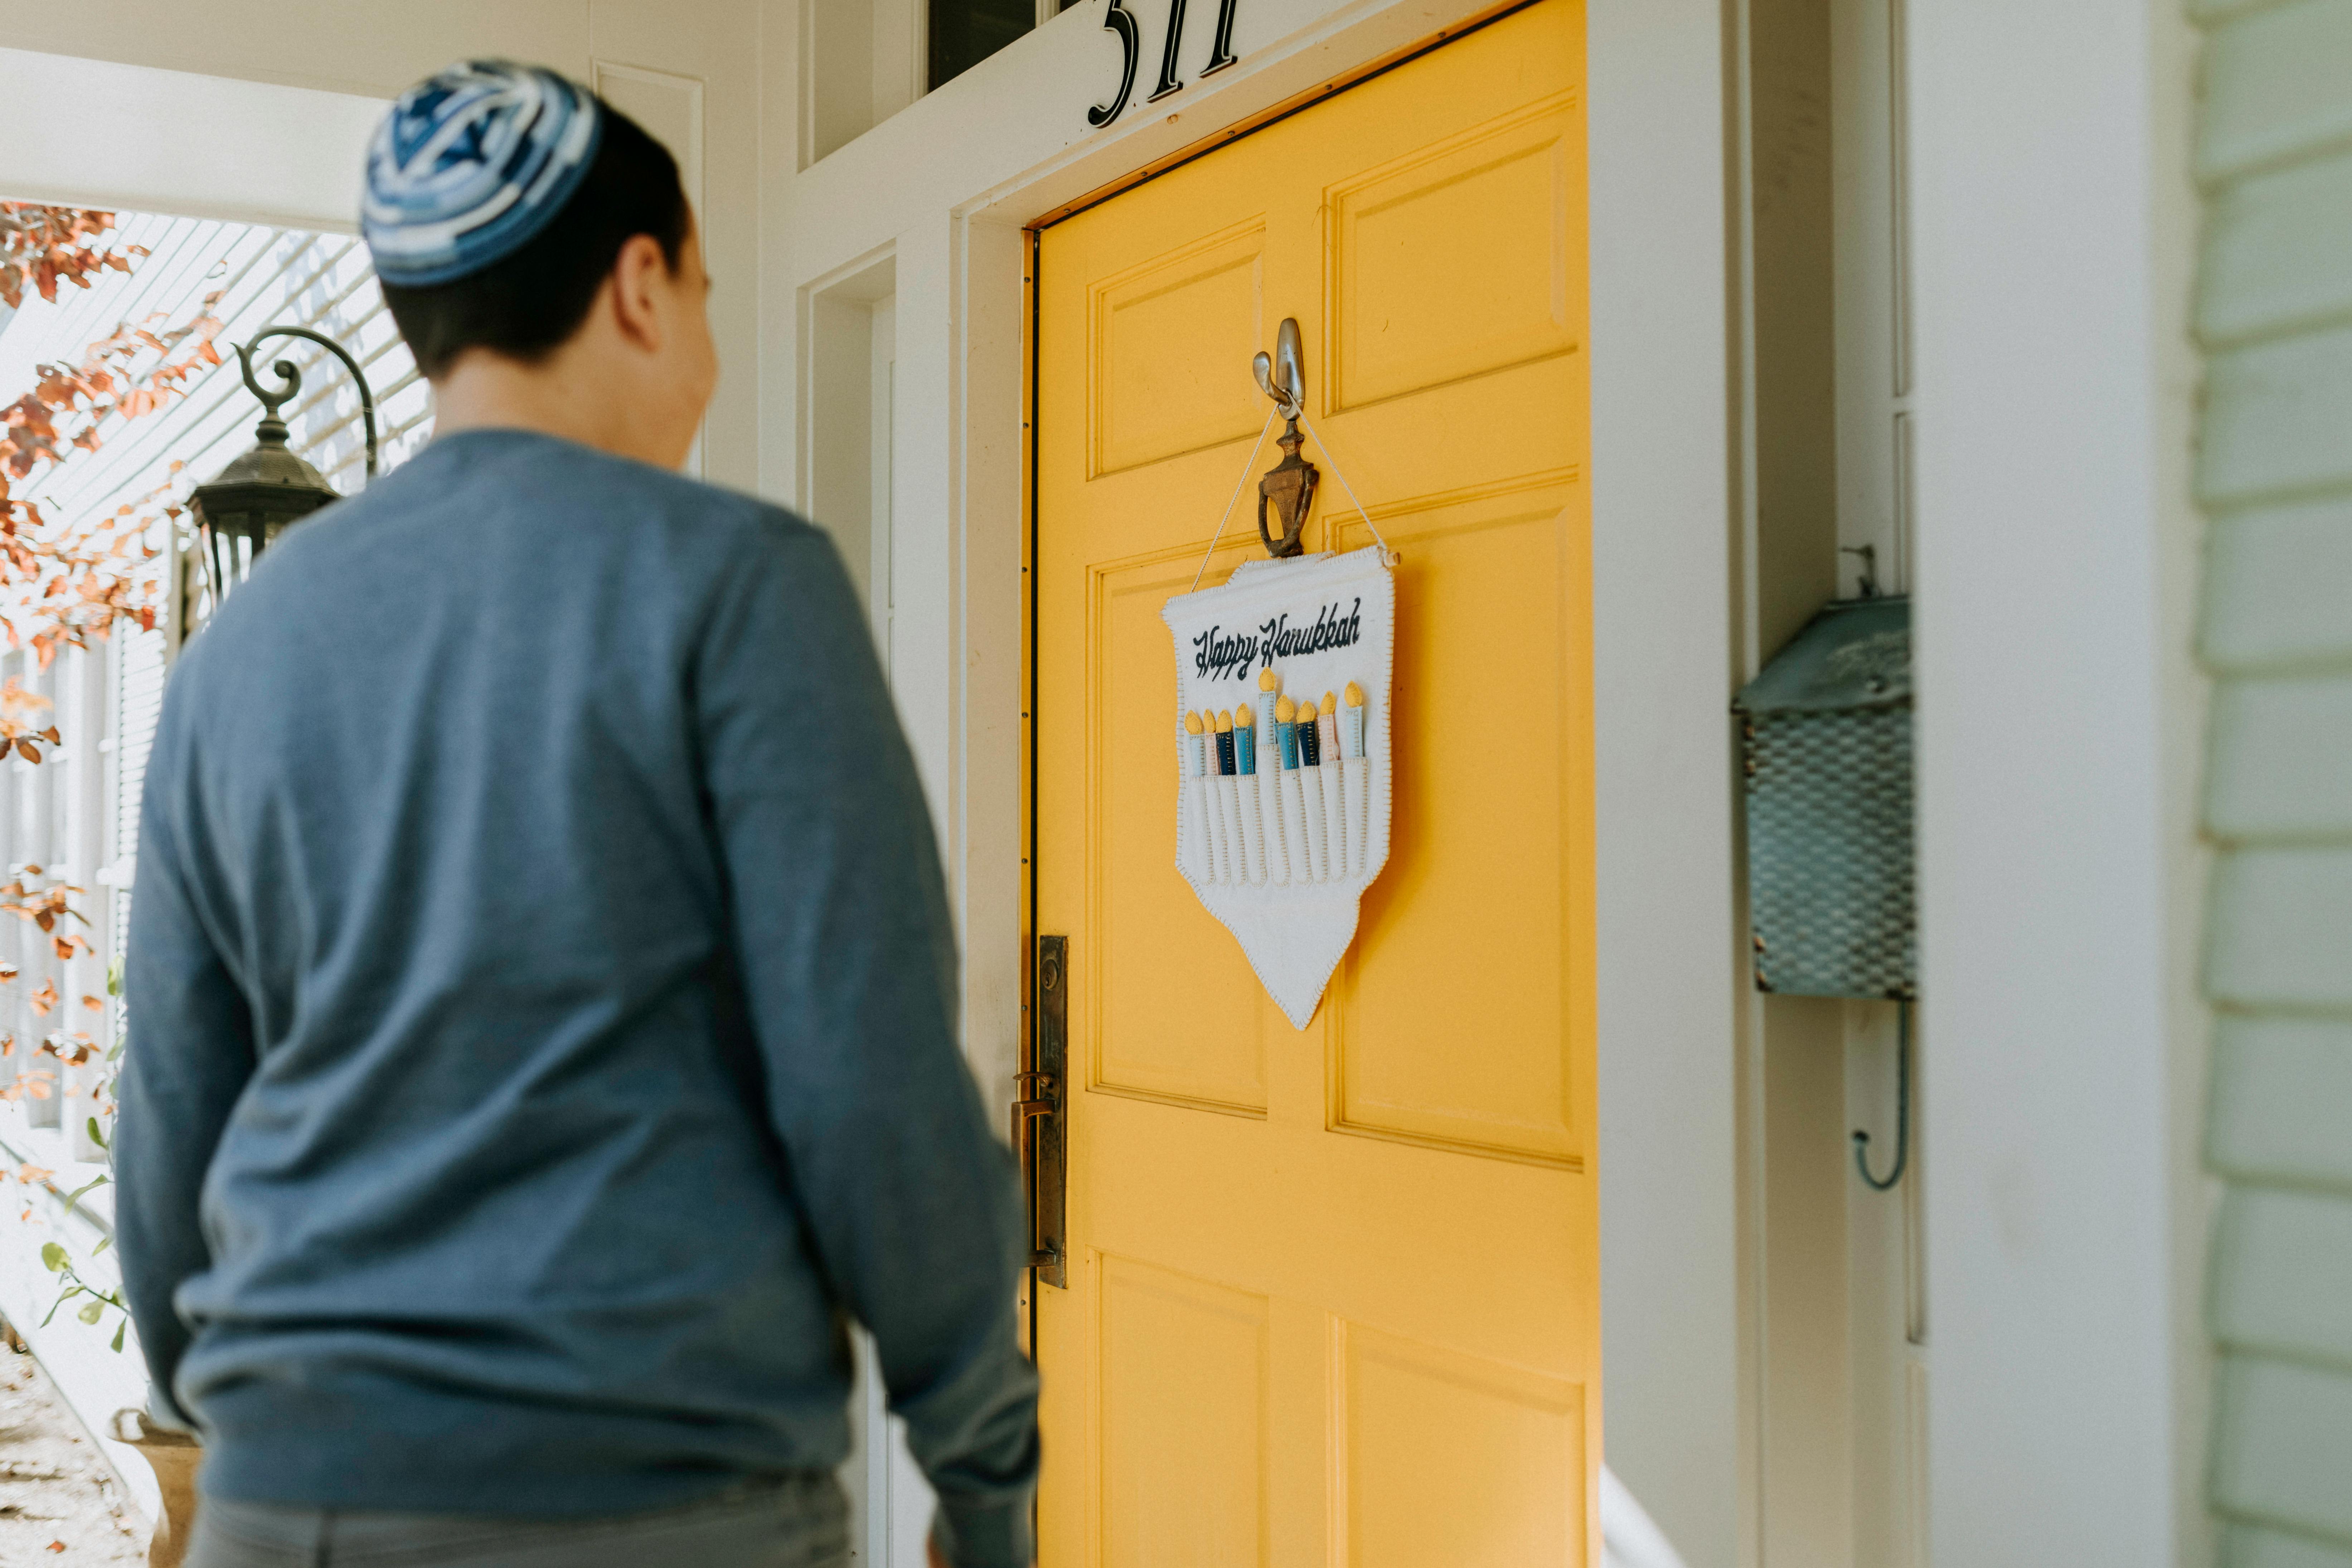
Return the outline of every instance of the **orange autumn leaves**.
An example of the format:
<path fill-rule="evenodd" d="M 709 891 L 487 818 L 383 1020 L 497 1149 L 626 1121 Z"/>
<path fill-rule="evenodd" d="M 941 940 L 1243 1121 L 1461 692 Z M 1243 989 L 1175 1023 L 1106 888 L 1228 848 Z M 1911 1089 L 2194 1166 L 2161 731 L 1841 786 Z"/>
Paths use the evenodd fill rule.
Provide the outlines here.
<path fill-rule="evenodd" d="M 93 244 L 116 226 L 114 213 L 19 202 L 0 202 L 0 301 L 13 309 L 22 305 L 27 286 L 44 300 L 55 304 L 60 282 L 89 289 L 90 278 L 106 270 L 129 273 L 132 258 L 148 254 L 143 246 L 117 250 Z"/>
<path fill-rule="evenodd" d="M 58 882 L 45 889 L 27 890 L 24 879 L 39 877 L 42 868 L 30 864 L 24 868 L 24 877 L 0 885 L 0 912 L 13 913 L 33 923 L 51 937 L 52 947 L 60 960 L 94 952 L 87 939 L 76 931 L 58 935 L 58 928 L 68 918 L 88 927 L 88 918 L 70 906 L 69 898 L 85 892 L 84 889 Z M 46 1014 L 57 1000 L 53 993 L 47 1006 L 42 1006 L 36 996 L 36 1010 Z M 14 977 L 10 975 L 0 975 L 0 981 Z"/>
<path fill-rule="evenodd" d="M 29 763 L 38 763 L 45 759 L 38 743 L 58 744 L 61 737 L 54 723 L 37 728 L 39 717 L 53 706 L 48 699 L 23 689 L 17 678 L 12 676 L 0 685 L 0 755 L 12 750 Z"/>
<path fill-rule="evenodd" d="M 187 321 L 169 325 L 163 314 L 119 324 L 110 335 L 89 345 L 79 363 L 37 365 L 33 388 L 0 407 L 0 591 L 18 589 L 13 607 L 3 610 L 10 647 L 31 646 L 45 668 L 62 647 L 88 647 L 126 619 L 151 630 L 155 623 L 157 584 L 142 567 L 160 552 L 145 537 L 156 522 L 175 524 L 184 511 L 174 479 L 103 520 L 53 520 L 24 490 L 26 482 L 102 444 L 101 426 L 111 417 L 137 419 L 165 406 L 223 360 L 214 340 L 225 325 L 213 310 L 222 295 L 215 290 Z M 101 272 L 129 273 L 144 247 L 107 248 L 96 243 L 115 226 L 112 213 L 0 201 L 0 299 L 16 306 L 28 287 L 52 303 L 60 281 L 84 289 Z"/>
<path fill-rule="evenodd" d="M 61 961 L 95 952 L 89 941 L 80 932 L 59 930 L 69 921 L 90 922 L 69 900 L 85 890 L 64 882 L 28 890 L 25 880 L 43 874 L 39 865 L 26 866 L 22 878 L 0 885 L 0 911 L 13 913 L 33 924 L 49 937 L 52 949 Z M 60 1028 L 50 1033 L 37 1049 L 68 1065 L 79 1066 L 100 1054 L 100 1047 L 88 1032 Z M 0 1088 L 0 1100 L 50 1098 L 50 1075 L 28 1073 Z M 35 1016 L 46 1018 L 58 1012 L 63 999 L 53 978 L 26 999 Z M 21 972 L 14 965 L 0 960 L 0 984 L 15 981 Z M 103 1012 L 102 997 L 86 994 L 79 999 L 86 1011 Z M 16 1042 L 13 1037 L 0 1037 L 0 1058 L 14 1056 Z"/>
<path fill-rule="evenodd" d="M 216 290 L 194 306 L 120 321 L 103 338 L 32 370 L 29 385 L 0 386 L 0 627 L 10 647 L 29 647 L 45 670 L 63 647 L 90 648 L 123 621 L 152 630 L 159 621 L 163 586 L 157 559 L 173 546 L 186 510 L 181 463 L 170 463 L 163 484 L 100 516 L 69 514 L 51 500 L 58 469 L 101 447 L 127 422 L 167 409 L 223 362 Z M 88 290 L 106 278 L 131 275 L 148 254 L 143 247 L 115 243 L 116 216 L 106 211 L 0 201 L 0 303 L 32 309 L 57 304 L 67 288 Z M 0 909 L 37 927 L 61 964 L 94 953 L 87 918 L 72 902 L 84 890 L 58 881 L 43 887 L 41 867 L 27 866 L 0 888 Z M 61 743 L 49 700 L 12 678 L 0 684 L 0 752 L 39 764 Z M 47 1033 L 33 1051 L 77 1066 L 105 1054 L 89 1033 L 71 1028 L 63 979 L 37 976 L 41 987 L 25 1000 Z M 27 1066 L 0 1090 L 0 1099 L 48 1099 L 60 1088 L 60 1074 Z M 20 978 L 17 966 L 0 961 L 0 985 Z M 82 994 L 82 1008 L 103 1015 L 103 998 Z M 0 1057 L 15 1055 L 16 1039 L 0 1036 Z"/>

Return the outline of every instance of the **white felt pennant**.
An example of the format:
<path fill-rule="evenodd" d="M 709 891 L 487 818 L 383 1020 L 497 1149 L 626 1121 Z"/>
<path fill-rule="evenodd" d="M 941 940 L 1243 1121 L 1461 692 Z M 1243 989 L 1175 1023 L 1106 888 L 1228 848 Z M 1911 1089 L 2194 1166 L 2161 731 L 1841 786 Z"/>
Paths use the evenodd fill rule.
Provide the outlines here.
<path fill-rule="evenodd" d="M 1180 778 L 1175 863 L 1210 911 L 1234 934 L 1269 994 L 1296 1027 L 1306 1028 L 1357 929 L 1360 894 L 1386 864 L 1391 811 L 1394 581 L 1378 549 L 1244 564 L 1225 584 L 1171 598 L 1163 609 L 1180 670 L 1174 744 Z M 1326 693 L 1340 697 L 1338 714 L 1320 731 L 1318 765 L 1284 767 L 1276 696 L 1322 706 Z M 1234 771 L 1223 772 L 1215 716 L 1247 709 L 1255 722 L 1232 728 Z M 1190 713 L 1211 721 L 1197 741 L 1183 722 Z M 1367 700 L 1352 711 L 1344 696 L 1352 682 Z M 1271 690 L 1260 679 L 1269 670 L 1276 679 Z"/>

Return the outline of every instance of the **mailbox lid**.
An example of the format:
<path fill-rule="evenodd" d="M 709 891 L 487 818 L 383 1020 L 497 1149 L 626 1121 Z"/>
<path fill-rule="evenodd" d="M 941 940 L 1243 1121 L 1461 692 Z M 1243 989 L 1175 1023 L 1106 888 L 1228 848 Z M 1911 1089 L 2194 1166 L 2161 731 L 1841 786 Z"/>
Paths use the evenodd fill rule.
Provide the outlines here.
<path fill-rule="evenodd" d="M 1734 700 L 1734 710 L 1752 716 L 1806 711 L 1835 711 L 1907 706 L 1912 699 L 1909 596 L 1891 595 L 1831 603 L 1809 623 Z"/>

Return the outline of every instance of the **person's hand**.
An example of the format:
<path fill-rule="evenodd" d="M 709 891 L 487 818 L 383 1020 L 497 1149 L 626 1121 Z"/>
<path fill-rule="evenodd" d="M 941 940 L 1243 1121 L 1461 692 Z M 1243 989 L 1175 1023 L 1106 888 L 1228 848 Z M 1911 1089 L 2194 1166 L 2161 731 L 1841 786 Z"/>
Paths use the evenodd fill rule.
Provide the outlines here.
<path fill-rule="evenodd" d="M 927 1538 L 927 1555 L 929 1568 L 950 1568 L 934 1539 Z"/>

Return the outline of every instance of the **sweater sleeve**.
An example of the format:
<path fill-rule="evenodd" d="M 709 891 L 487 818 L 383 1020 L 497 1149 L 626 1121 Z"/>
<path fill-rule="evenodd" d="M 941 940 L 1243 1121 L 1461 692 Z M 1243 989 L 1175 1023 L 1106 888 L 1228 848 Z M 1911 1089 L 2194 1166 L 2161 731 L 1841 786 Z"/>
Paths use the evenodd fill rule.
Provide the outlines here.
<path fill-rule="evenodd" d="M 194 1426 L 177 1402 L 173 1381 L 192 1337 L 173 1304 L 178 1287 L 212 1263 L 199 1219 L 200 1194 L 215 1150 L 256 1064 L 248 1005 L 196 913 L 176 828 L 182 777 L 167 717 L 151 763 L 142 813 L 139 875 L 134 887 L 126 967 L 126 994 L 131 1027 L 121 1075 L 115 1138 L 116 1216 L 124 1292 L 153 1384 L 158 1415 L 183 1426 Z"/>
<path fill-rule="evenodd" d="M 740 974 L 767 1076 L 768 1104 L 821 1265 L 845 1308 L 872 1331 L 892 1409 L 906 1421 L 909 1447 L 940 1500 L 934 1538 L 956 1568 L 1025 1568 L 1031 1560 L 1029 1499 L 1036 1471 L 1035 1376 L 1015 1341 L 1016 1278 L 1027 1257 L 1026 1224 L 1007 1151 L 994 1139 L 958 1042 L 954 940 L 929 816 L 853 592 L 831 544 L 803 524 L 771 521 L 702 630 L 695 679 L 709 805 L 726 865 Z"/>

